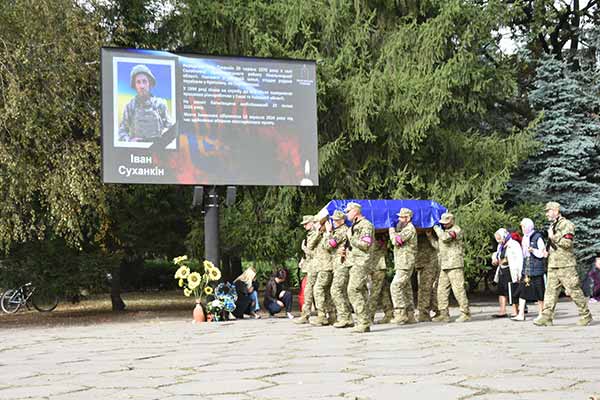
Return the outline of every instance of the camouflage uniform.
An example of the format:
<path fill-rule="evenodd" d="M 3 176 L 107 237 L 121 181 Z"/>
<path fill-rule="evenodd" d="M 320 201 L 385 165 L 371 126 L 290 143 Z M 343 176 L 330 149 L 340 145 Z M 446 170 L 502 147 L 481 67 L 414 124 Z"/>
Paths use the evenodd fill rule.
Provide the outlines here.
<path fill-rule="evenodd" d="M 313 303 L 313 289 L 316 282 L 318 274 L 317 261 L 314 257 L 315 249 L 319 242 L 321 234 L 314 228 L 309 231 L 305 240 L 303 243 L 302 248 L 305 253 L 305 261 L 303 265 L 307 278 L 304 290 L 304 301 L 301 316 L 294 322 L 298 324 L 308 323 Z"/>
<path fill-rule="evenodd" d="M 535 325 L 552 325 L 553 318 L 556 305 L 561 288 L 563 286 L 578 308 L 580 318 L 578 325 L 588 325 L 592 320 L 592 316 L 588 306 L 587 301 L 581 289 L 578 275 L 576 269 L 576 259 L 573 251 L 573 247 L 575 228 L 574 224 L 560 215 L 553 225 L 552 230 L 552 235 L 549 235 L 550 248 L 548 258 L 548 274 L 547 285 L 544 298 L 544 304 L 542 314 L 538 319 L 534 320 Z M 559 208 L 558 203 L 551 202 L 545 207 L 554 207 Z"/>
<path fill-rule="evenodd" d="M 335 249 L 332 257 L 333 271 L 333 278 L 330 291 L 331 295 L 336 311 L 337 321 L 333 327 L 342 328 L 352 325 L 352 312 L 347 291 L 349 276 L 349 272 L 350 266 L 344 262 L 343 252 L 347 238 L 346 236 L 349 229 L 347 225 L 341 225 L 334 230 L 329 240 L 332 245 L 332 249 Z"/>
<path fill-rule="evenodd" d="M 163 132 L 174 125 L 168 110 L 167 104 L 164 99 L 151 95 L 148 97 L 143 97 L 138 94 L 125 106 L 122 119 L 119 128 L 118 133 L 120 141 L 129 141 L 133 139 L 150 140 L 162 136 Z M 151 83 L 152 88 L 157 83 L 150 69 L 144 65 L 136 65 L 132 70 L 130 76 L 130 86 L 135 89 L 135 77 L 139 74 L 145 74 Z"/>
<path fill-rule="evenodd" d="M 438 288 L 437 292 L 439 315 L 432 320 L 438 322 L 449 322 L 449 297 L 451 288 L 460 307 L 461 315 L 456 322 L 463 322 L 470 319 L 470 312 L 468 300 L 465 288 L 464 271 L 464 260 L 463 233 L 460 227 L 456 224 L 446 230 L 436 224 L 434 230 L 438 237 L 437 246 L 439 253 L 440 274 L 438 282 Z M 441 223 L 446 223 L 455 219 L 449 212 L 442 215 Z"/>
<path fill-rule="evenodd" d="M 152 140 L 155 138 L 160 137 L 165 130 L 174 125 L 169 114 L 166 102 L 164 99 L 156 97 L 141 98 L 137 96 L 126 105 L 119 129 L 119 141 L 129 141 L 137 137 L 143 140 Z"/>
<path fill-rule="evenodd" d="M 332 261 L 334 248 L 331 246 L 330 241 L 332 235 L 328 232 L 322 232 L 320 240 L 315 250 L 315 258 L 318 271 L 317 280 L 314 287 L 314 297 L 318 315 L 317 320 L 312 323 L 315 325 L 325 325 L 332 324 L 336 321 L 335 314 L 335 310 L 330 293 L 333 276 L 333 266 Z M 327 316 L 329 314 L 329 320 Z"/>
<path fill-rule="evenodd" d="M 386 260 L 387 247 L 385 240 L 376 240 L 372 248 L 372 257 L 370 263 L 371 270 L 370 274 L 371 282 L 371 289 L 368 303 L 370 320 L 374 323 L 374 318 L 379 304 L 381 304 L 384 312 L 384 318 L 378 323 L 386 323 L 390 321 L 392 317 L 393 308 L 389 292 L 389 290 L 382 290 L 387 285 L 386 274 L 387 269 Z"/>
<path fill-rule="evenodd" d="M 411 280 L 415 265 L 417 249 L 417 237 L 416 230 L 412 222 L 408 222 L 407 225 L 400 229 L 400 223 L 396 229 L 396 232 L 390 232 L 390 239 L 393 245 L 395 274 L 391 284 L 390 288 L 394 310 L 394 318 L 392 322 L 401 324 L 406 323 L 414 323 L 414 308 L 412 284 Z"/>
<path fill-rule="evenodd" d="M 417 242 L 417 251 L 415 268 L 418 276 L 418 299 L 417 308 L 419 312 L 418 320 L 421 322 L 431 321 L 430 314 L 431 311 L 437 311 L 437 298 L 435 294 L 437 287 L 435 284 L 439 274 L 438 256 L 436 250 L 425 235 L 419 235 Z"/>
<path fill-rule="evenodd" d="M 369 331 L 370 323 L 368 305 L 367 277 L 369 272 L 370 248 L 374 239 L 374 226 L 364 216 L 354 224 L 348 233 L 349 250 L 346 262 L 350 266 L 348 288 L 348 296 L 356 315 L 357 323 L 355 331 L 360 332 L 364 332 Z"/>

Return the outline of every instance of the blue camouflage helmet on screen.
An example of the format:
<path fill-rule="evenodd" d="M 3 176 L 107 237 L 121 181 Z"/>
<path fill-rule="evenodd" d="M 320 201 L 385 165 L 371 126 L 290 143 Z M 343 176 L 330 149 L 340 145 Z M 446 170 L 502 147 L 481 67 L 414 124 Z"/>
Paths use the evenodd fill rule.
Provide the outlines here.
<path fill-rule="evenodd" d="M 151 71 L 146 65 L 138 64 L 132 68 L 130 75 L 130 86 L 135 89 L 135 79 L 136 75 L 142 73 L 148 76 L 152 88 L 156 85 L 156 80 L 154 76 Z"/>

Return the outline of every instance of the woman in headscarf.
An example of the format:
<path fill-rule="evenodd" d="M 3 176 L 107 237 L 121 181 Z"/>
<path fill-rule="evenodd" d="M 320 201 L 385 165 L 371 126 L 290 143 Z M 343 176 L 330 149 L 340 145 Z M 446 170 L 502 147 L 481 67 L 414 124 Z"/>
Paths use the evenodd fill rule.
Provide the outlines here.
<path fill-rule="evenodd" d="M 250 267 L 234 280 L 234 283 L 238 297 L 236 303 L 236 307 L 233 313 L 237 318 L 243 318 L 244 315 L 248 315 L 257 319 L 259 319 L 260 315 L 256 313 L 260 308 L 258 301 L 258 296 L 257 292 L 258 288 L 258 284 L 255 279 L 256 277 L 256 272 L 253 267 Z"/>
<path fill-rule="evenodd" d="M 498 314 L 493 315 L 494 318 L 500 318 L 507 317 L 506 306 L 509 298 L 513 304 L 513 316 L 516 316 L 518 311 L 517 306 L 512 300 L 515 299 L 513 291 L 514 285 L 520 279 L 523 263 L 523 256 L 521 248 L 518 242 L 512 238 L 511 234 L 505 228 L 500 228 L 495 233 L 495 238 L 498 243 L 497 251 L 492 255 L 492 264 L 497 267 L 494 281 L 498 284 L 499 310 Z"/>
<path fill-rule="evenodd" d="M 524 218 L 521 222 L 521 228 L 524 235 L 521 244 L 524 263 L 521 278 L 518 286 L 516 290 L 516 295 L 519 299 L 518 315 L 511 319 L 518 321 L 525 321 L 525 305 L 527 301 L 537 301 L 538 305 L 538 313 L 541 314 L 543 307 L 543 302 L 545 290 L 544 276 L 545 270 L 545 259 L 547 256 L 546 247 L 541 233 L 535 230 L 533 221 L 528 218 Z"/>

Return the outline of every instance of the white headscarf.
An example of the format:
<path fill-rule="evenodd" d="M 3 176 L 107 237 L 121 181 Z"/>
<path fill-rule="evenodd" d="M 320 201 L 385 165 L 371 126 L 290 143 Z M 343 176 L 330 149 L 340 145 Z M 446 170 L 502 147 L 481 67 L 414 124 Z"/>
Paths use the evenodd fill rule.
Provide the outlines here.
<path fill-rule="evenodd" d="M 503 252 L 505 246 L 507 242 L 507 237 L 510 233 L 504 228 L 500 228 L 494 233 L 495 237 L 500 237 L 501 241 L 498 243 L 496 255 L 495 256 L 500 260 L 500 256 Z"/>
<path fill-rule="evenodd" d="M 531 256 L 529 250 L 530 245 L 530 238 L 534 231 L 534 224 L 532 220 L 528 218 L 524 218 L 520 223 L 524 234 L 521 244 L 524 258 Z"/>
<path fill-rule="evenodd" d="M 503 242 L 505 241 L 508 234 L 508 232 L 505 228 L 501 228 L 497 230 L 494 235 L 496 236 L 500 236 Z"/>

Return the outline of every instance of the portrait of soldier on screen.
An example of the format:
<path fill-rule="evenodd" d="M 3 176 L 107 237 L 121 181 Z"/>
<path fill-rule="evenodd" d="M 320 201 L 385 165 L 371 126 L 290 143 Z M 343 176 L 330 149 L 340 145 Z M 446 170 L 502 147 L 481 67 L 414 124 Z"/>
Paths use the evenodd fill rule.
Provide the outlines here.
<path fill-rule="evenodd" d="M 158 141 L 162 141 L 164 135 L 174 124 L 166 99 L 153 94 L 153 90 L 157 84 L 157 80 L 149 66 L 142 64 L 137 64 L 132 67 L 129 76 L 129 84 L 131 88 L 135 90 L 135 97 L 128 102 L 124 108 L 118 130 L 118 138 L 120 142 L 149 142 L 154 143 Z"/>

